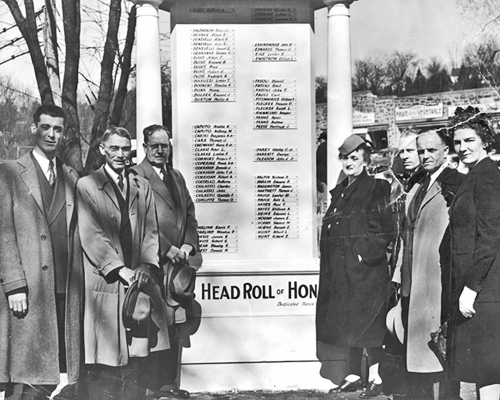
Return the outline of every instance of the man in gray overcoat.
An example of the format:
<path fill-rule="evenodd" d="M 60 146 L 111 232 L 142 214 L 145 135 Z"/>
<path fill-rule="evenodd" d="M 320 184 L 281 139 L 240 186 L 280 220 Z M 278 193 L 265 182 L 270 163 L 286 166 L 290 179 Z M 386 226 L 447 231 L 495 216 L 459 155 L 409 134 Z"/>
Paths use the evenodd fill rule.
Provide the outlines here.
<path fill-rule="evenodd" d="M 174 271 L 186 263 L 187 257 L 195 255 L 198 247 L 197 221 L 195 215 L 195 208 L 182 174 L 168 165 L 168 161 L 171 149 L 169 134 L 166 127 L 159 125 L 152 125 L 144 128 L 144 148 L 146 156 L 142 162 L 133 168 L 138 175 L 144 177 L 152 187 L 156 206 L 159 228 L 161 259 L 167 280 L 166 287 L 169 291 L 168 281 Z M 162 397 L 188 398 L 190 393 L 179 388 L 177 379 L 179 352 L 179 337 L 181 324 L 186 322 L 186 309 L 190 304 L 181 304 L 167 299 L 167 309 L 171 349 L 163 352 L 158 352 L 158 364 L 157 381 L 154 389 L 160 392 Z"/>
<path fill-rule="evenodd" d="M 47 399 L 60 381 L 60 374 L 67 372 L 69 384 L 76 382 L 80 372 L 80 362 L 83 285 L 83 267 L 74 200 L 74 194 L 78 174 L 55 156 L 62 140 L 65 124 L 65 114 L 61 108 L 53 105 L 43 105 L 36 110 L 31 130 L 35 140 L 35 146 L 33 151 L 17 160 L 0 165 L 0 284 L 3 292 L 0 296 L 0 382 L 7 390 L 7 399 L 12 383 L 22 383 L 21 399 Z"/>

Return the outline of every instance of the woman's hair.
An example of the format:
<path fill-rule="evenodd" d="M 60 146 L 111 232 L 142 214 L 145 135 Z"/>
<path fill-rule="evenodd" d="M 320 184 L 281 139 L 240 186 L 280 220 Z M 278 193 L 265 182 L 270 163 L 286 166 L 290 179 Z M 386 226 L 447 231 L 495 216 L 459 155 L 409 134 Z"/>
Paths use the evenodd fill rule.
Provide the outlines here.
<path fill-rule="evenodd" d="M 486 151 L 490 152 L 495 141 L 495 131 L 489 119 L 489 116 L 480 112 L 478 108 L 469 106 L 465 109 L 459 107 L 455 110 L 455 114 L 448 126 L 448 129 L 452 137 L 457 129 L 469 128 L 475 131 L 485 146 Z"/>
<path fill-rule="evenodd" d="M 351 152 L 351 153 L 358 150 L 363 150 L 363 160 L 367 163 L 365 164 L 369 165 L 371 161 L 372 146 L 370 142 L 366 140 L 361 144 Z M 348 155 L 343 156 L 343 155 L 339 153 L 339 159 L 342 159 L 343 157 L 347 157 Z"/>

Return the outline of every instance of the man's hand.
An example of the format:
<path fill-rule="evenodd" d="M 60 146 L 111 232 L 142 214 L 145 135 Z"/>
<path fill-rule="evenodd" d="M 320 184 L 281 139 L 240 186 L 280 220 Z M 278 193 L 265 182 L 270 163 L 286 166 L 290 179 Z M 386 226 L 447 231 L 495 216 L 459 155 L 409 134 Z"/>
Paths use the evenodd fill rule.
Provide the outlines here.
<path fill-rule="evenodd" d="M 22 292 L 6 296 L 8 297 L 9 308 L 12 310 L 14 316 L 20 319 L 24 318 L 28 312 L 28 297 L 26 293 Z"/>
<path fill-rule="evenodd" d="M 181 263 L 185 261 L 186 259 L 186 253 L 180 249 L 175 246 L 172 245 L 169 250 L 167 254 L 167 257 L 175 264 Z"/>
<path fill-rule="evenodd" d="M 135 271 L 127 267 L 124 266 L 119 269 L 118 273 L 121 279 L 126 282 L 129 286 L 133 283 L 135 275 Z"/>
<path fill-rule="evenodd" d="M 189 244 L 183 244 L 180 249 L 182 251 L 185 253 L 185 259 L 193 250 L 193 246 L 192 246 Z"/>
<path fill-rule="evenodd" d="M 459 309 L 462 314 L 465 318 L 470 318 L 474 316 L 476 312 L 473 306 L 477 295 L 477 292 L 465 286 L 460 296 L 459 301 Z"/>
<path fill-rule="evenodd" d="M 141 264 L 134 270 L 135 274 L 135 278 L 138 282 L 138 287 L 139 289 L 146 285 L 149 281 L 151 277 L 150 274 L 150 265 L 146 264 Z"/>

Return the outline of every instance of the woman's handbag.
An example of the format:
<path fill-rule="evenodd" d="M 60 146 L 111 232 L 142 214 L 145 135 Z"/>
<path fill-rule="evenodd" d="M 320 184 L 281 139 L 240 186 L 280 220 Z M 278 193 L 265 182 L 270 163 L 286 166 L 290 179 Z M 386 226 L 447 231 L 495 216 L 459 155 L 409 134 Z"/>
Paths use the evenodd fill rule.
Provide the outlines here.
<path fill-rule="evenodd" d="M 429 348 L 434 352 L 443 367 L 445 367 L 446 361 L 446 352 L 447 338 L 448 322 L 444 322 L 439 328 L 436 332 L 430 332 L 431 339 L 428 343 Z"/>

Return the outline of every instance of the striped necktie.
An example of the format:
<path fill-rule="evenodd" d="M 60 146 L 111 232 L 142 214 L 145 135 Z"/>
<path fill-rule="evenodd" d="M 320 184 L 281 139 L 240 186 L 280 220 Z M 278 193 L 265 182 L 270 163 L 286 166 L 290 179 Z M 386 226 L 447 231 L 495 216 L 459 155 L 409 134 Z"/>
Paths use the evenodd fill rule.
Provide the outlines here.
<path fill-rule="evenodd" d="M 48 173 L 49 175 L 48 180 L 51 187 L 54 188 L 54 187 L 56 180 L 54 168 L 54 163 L 51 159 L 49 163 Z"/>

